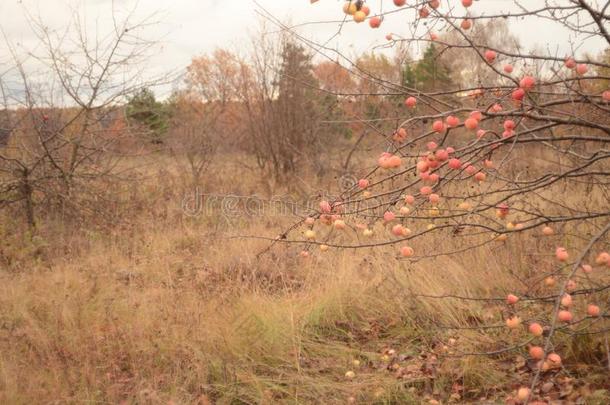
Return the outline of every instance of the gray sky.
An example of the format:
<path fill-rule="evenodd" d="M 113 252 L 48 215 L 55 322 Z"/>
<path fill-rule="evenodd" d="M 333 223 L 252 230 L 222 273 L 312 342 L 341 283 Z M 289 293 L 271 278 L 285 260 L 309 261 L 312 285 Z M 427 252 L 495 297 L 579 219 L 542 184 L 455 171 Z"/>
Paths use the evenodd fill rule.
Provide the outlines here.
<path fill-rule="evenodd" d="M 140 0 L 136 8 L 136 15 L 142 17 L 156 12 L 160 24 L 147 30 L 146 36 L 160 40 L 160 49 L 151 62 L 150 70 L 158 72 L 186 67 L 193 56 L 221 47 L 247 49 L 246 35 L 257 27 L 258 19 L 255 11 L 257 7 L 252 0 Z M 129 0 L 0 0 L 0 27 L 10 41 L 27 49 L 33 49 L 35 42 L 27 22 L 26 11 L 41 18 L 50 28 L 59 28 L 65 25 L 73 9 L 79 9 L 101 32 L 111 28 L 111 16 L 113 12 L 120 15 L 133 7 L 136 1 Z M 390 15 L 378 30 L 371 30 L 367 24 L 346 24 L 340 37 L 333 40 L 330 44 L 349 54 L 365 50 L 385 42 L 385 34 L 389 32 L 405 33 L 414 17 L 412 11 Z M 571 37 L 569 32 L 560 26 L 540 20 L 526 19 L 512 22 L 511 28 L 526 49 L 538 46 L 563 55 L 569 55 L 572 41 L 579 43 L 580 39 Z M 282 20 L 289 20 L 294 24 L 315 21 L 336 20 L 342 18 L 341 2 L 337 0 L 320 0 L 313 5 L 307 0 L 258 0 L 260 5 Z M 337 24 L 318 24 L 301 28 L 301 34 L 321 42 L 328 40 L 337 29 Z M 513 1 L 507 0 L 481 0 L 475 2 L 471 10 L 478 14 L 496 13 L 509 8 Z M 589 39 L 580 45 L 579 51 L 598 52 L 605 46 L 604 42 L 594 39 Z M 455 4 L 455 15 L 463 15 L 464 10 L 458 0 L 442 0 L 443 7 L 447 9 L 447 4 Z M 520 0 L 522 4 L 531 7 L 541 4 L 541 0 Z M 381 0 L 369 0 L 373 13 L 379 9 Z M 383 0 L 385 10 L 395 9 L 391 0 Z M 0 42 L 0 59 L 4 49 Z"/>

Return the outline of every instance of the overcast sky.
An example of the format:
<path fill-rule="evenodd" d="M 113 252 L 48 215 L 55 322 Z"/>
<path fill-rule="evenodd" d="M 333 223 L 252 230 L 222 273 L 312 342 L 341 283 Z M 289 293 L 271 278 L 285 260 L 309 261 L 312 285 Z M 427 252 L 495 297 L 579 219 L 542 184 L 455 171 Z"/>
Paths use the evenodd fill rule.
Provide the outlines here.
<path fill-rule="evenodd" d="M 246 49 L 246 34 L 256 29 L 258 22 L 256 10 L 260 8 L 251 0 L 140 0 L 135 12 L 140 17 L 156 13 L 160 24 L 150 28 L 146 33 L 149 38 L 160 40 L 160 47 L 150 64 L 150 69 L 158 72 L 185 68 L 192 57 L 212 50 L 217 47 L 225 47 Z M 65 25 L 74 9 L 80 10 L 90 22 L 96 22 L 99 32 L 109 29 L 113 12 L 119 15 L 132 8 L 136 1 L 129 0 L 0 0 L 0 27 L 8 40 L 30 50 L 36 45 L 27 21 L 26 11 L 35 16 L 40 16 L 50 28 L 59 28 Z M 347 24 L 339 37 L 329 44 L 351 54 L 385 42 L 384 35 L 389 32 L 404 33 L 413 19 L 413 11 L 388 16 L 379 30 L 372 30 L 366 25 Z M 340 0 L 320 0 L 313 5 L 307 0 L 257 0 L 260 6 L 282 20 L 289 20 L 294 24 L 315 21 L 336 20 L 342 18 Z M 582 42 L 561 27 L 541 20 L 527 20 L 511 21 L 511 28 L 526 49 L 537 45 L 554 52 L 558 50 L 560 55 L 568 55 L 573 42 Z M 301 34 L 324 43 L 337 31 L 337 24 L 317 24 L 301 28 Z M 476 2 L 471 9 L 476 14 L 496 13 L 507 9 L 513 2 L 509 0 L 481 0 Z M 580 45 L 579 52 L 600 52 L 606 44 L 595 39 L 590 39 Z M 457 15 L 464 12 L 459 0 L 442 0 L 443 7 L 454 3 Z M 521 3 L 529 6 L 540 5 L 541 0 L 521 0 Z M 379 9 L 381 0 L 368 0 L 374 12 Z M 384 0 L 383 5 L 387 11 L 394 8 L 391 0 Z M 0 58 L 3 49 L 0 44 Z"/>

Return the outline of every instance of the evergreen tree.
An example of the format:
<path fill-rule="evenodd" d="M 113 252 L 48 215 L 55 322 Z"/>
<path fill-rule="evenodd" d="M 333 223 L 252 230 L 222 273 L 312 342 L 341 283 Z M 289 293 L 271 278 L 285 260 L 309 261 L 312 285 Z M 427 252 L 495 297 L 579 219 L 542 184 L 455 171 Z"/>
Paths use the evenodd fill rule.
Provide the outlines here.
<path fill-rule="evenodd" d="M 450 84 L 450 73 L 447 67 L 442 62 L 434 44 L 430 44 L 424 53 L 423 57 L 417 64 L 414 70 L 415 87 L 419 90 L 428 91 L 444 88 Z"/>
<path fill-rule="evenodd" d="M 401 73 L 401 82 L 402 86 L 410 88 L 414 88 L 416 85 L 416 80 L 415 73 L 412 67 L 411 66 L 412 62 L 408 61 L 404 66 Z"/>
<path fill-rule="evenodd" d="M 153 92 L 147 88 L 143 88 L 131 97 L 128 102 L 126 108 L 126 115 L 128 119 L 136 122 L 149 130 L 149 134 L 153 143 L 163 143 L 163 137 L 168 130 L 169 122 L 169 111 L 163 103 L 157 101 Z"/>
<path fill-rule="evenodd" d="M 314 74 L 310 56 L 303 47 L 288 40 L 284 44 L 281 56 L 282 59 L 278 83 L 277 112 L 275 119 L 279 126 L 279 132 L 277 137 L 278 155 L 282 161 L 282 169 L 286 172 L 296 171 L 296 160 L 305 153 L 314 161 L 318 158 L 322 147 L 322 135 L 327 135 L 335 129 L 321 122 L 327 120 L 337 118 L 339 106 L 337 96 L 319 91 L 319 83 Z"/>
<path fill-rule="evenodd" d="M 439 89 L 447 86 L 451 82 L 449 69 L 445 65 L 442 60 L 434 45 L 432 43 L 425 51 L 422 59 L 416 62 L 409 61 L 405 63 L 401 71 L 401 84 L 406 87 L 410 88 L 414 88 L 421 91 L 429 91 Z"/>

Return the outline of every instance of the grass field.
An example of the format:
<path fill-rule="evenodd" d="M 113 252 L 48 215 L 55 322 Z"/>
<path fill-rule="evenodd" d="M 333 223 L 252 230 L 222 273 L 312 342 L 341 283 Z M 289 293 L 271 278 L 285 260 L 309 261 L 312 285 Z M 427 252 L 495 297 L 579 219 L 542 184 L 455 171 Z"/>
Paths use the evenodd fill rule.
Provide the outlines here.
<path fill-rule="evenodd" d="M 168 161 L 143 169 L 147 180 L 126 186 L 127 195 L 138 195 L 139 209 L 116 212 L 120 219 L 115 226 L 82 226 L 52 218 L 45 220 L 34 238 L 20 231 L 19 217 L 2 220 L 2 268 L 0 284 L 0 402 L 9 404 L 49 403 L 228 404 L 273 403 L 377 403 L 381 404 L 490 402 L 505 403 L 517 387 L 528 383 L 532 368 L 525 346 L 505 352 L 501 350 L 527 340 L 526 331 L 507 331 L 503 324 L 508 312 L 503 301 L 468 301 L 443 295 L 505 297 L 509 288 L 536 280 L 547 258 L 536 252 L 570 236 L 554 236 L 551 242 L 532 232 L 513 236 L 505 243 L 493 242 L 459 255 L 434 257 L 416 262 L 396 261 L 395 247 L 317 252 L 305 259 L 298 256 L 299 247 L 282 243 L 257 259 L 256 255 L 270 243 L 235 235 L 274 236 L 297 218 L 280 215 L 235 215 L 225 218 L 217 208 L 196 216 L 183 215 L 180 177 Z M 608 400 L 607 343 L 599 336 L 572 337 L 560 334 L 557 342 L 572 372 L 545 376 L 549 397 L 558 400 L 586 397 L 590 404 L 604 404 Z M 214 179 L 204 187 L 212 192 L 246 194 L 262 188 L 254 176 L 235 177 L 222 161 L 213 169 Z M 416 247 L 431 252 L 442 246 L 460 247 L 460 238 L 434 236 L 418 239 Z M 542 303 L 527 310 L 531 319 L 547 315 Z M 608 279 L 607 272 L 594 275 Z"/>

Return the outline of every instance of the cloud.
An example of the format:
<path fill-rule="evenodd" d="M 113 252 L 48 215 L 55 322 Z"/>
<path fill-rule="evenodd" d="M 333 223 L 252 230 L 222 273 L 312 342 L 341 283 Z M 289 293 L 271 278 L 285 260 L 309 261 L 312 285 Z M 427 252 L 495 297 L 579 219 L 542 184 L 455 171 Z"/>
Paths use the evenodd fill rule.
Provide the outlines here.
<path fill-rule="evenodd" d="M 156 73 L 184 68 L 193 56 L 211 51 L 217 47 L 235 48 L 245 51 L 248 47 L 248 33 L 256 29 L 259 19 L 257 12 L 263 9 L 282 20 L 296 25 L 308 22 L 332 21 L 342 18 L 341 3 L 334 0 L 322 0 L 312 5 L 307 0 L 257 0 L 262 9 L 253 1 L 243 0 L 71 0 L 0 0 L 0 27 L 9 40 L 29 51 L 36 49 L 36 39 L 28 22 L 28 15 L 38 18 L 50 29 L 61 29 L 78 9 L 94 32 L 101 33 L 112 29 L 112 13 L 122 17 L 135 7 L 134 18 L 143 18 L 154 14 L 160 23 L 149 27 L 141 34 L 152 39 L 158 39 L 160 46 L 148 65 L 151 72 Z M 364 51 L 385 42 L 384 36 L 388 32 L 406 32 L 414 18 L 414 11 L 410 10 L 406 13 L 398 13 L 387 16 L 381 28 L 373 31 L 364 25 L 345 24 L 340 35 L 333 38 L 329 45 L 350 55 Z M 572 52 L 572 44 L 582 42 L 561 26 L 542 19 L 511 20 L 511 27 L 526 48 L 541 47 L 550 52 L 566 55 Z M 305 25 L 299 28 L 299 33 L 308 38 L 321 43 L 325 42 L 338 31 L 338 23 Z M 501 13 L 512 2 L 504 1 L 477 2 L 477 12 L 483 14 Z M 600 52 L 606 44 L 590 38 L 578 48 L 579 52 Z M 521 0 L 527 6 L 535 6 L 540 0 Z M 7 50 L 0 41 L 0 53 Z M 386 11 L 392 2 L 385 1 Z"/>

